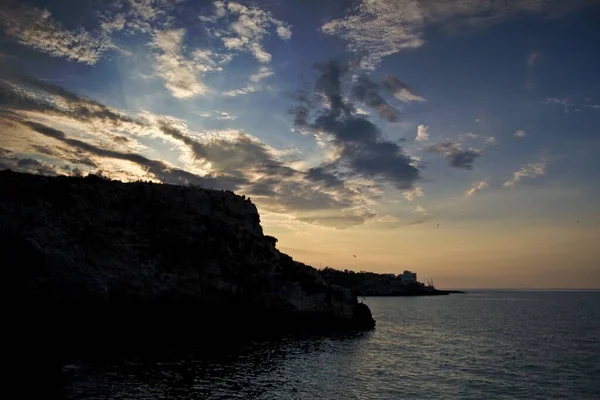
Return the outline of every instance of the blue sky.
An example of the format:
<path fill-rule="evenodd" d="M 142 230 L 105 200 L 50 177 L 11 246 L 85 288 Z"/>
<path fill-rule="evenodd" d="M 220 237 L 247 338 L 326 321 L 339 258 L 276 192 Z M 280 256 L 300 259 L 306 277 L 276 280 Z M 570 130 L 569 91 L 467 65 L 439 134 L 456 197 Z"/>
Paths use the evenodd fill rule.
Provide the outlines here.
<path fill-rule="evenodd" d="M 260 208 L 266 232 L 280 238 L 279 247 L 304 262 L 344 268 L 392 272 L 409 267 L 448 286 L 561 287 L 600 286 L 600 255 L 594 240 L 599 239 L 600 105 L 600 3 L 596 1 L 520 0 L 424 0 L 288 1 L 90 0 L 82 1 L 7 1 L 0 5 L 0 167 L 43 174 L 93 173 L 99 171 L 121 180 L 147 179 L 172 183 L 193 183 L 248 194 Z M 568 280 L 547 280 L 563 268 L 571 270 Z M 357 248 L 363 253 L 358 260 L 347 256 Z"/>

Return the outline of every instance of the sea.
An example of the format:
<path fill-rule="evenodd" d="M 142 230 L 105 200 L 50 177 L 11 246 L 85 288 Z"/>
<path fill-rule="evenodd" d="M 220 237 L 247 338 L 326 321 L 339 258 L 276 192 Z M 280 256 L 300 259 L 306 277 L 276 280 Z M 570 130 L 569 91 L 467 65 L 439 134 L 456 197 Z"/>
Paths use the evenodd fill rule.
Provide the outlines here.
<path fill-rule="evenodd" d="M 470 291 L 465 294 L 429 297 L 370 297 L 365 299 L 377 321 L 376 330 L 361 333 L 313 336 L 288 336 L 266 341 L 255 341 L 241 344 L 217 356 L 201 356 L 192 352 L 98 363 L 75 363 L 64 367 L 69 379 L 63 393 L 65 398 L 82 399 L 527 399 L 600 399 L 600 291 Z"/>

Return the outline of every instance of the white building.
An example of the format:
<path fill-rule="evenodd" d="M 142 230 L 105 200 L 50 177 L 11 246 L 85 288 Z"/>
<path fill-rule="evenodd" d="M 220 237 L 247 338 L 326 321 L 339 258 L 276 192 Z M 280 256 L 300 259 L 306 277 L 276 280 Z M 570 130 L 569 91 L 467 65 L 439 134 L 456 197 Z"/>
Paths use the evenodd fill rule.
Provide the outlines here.
<path fill-rule="evenodd" d="M 417 281 L 417 274 L 413 272 L 405 270 L 400 276 L 401 284 L 406 285 L 415 284 Z"/>

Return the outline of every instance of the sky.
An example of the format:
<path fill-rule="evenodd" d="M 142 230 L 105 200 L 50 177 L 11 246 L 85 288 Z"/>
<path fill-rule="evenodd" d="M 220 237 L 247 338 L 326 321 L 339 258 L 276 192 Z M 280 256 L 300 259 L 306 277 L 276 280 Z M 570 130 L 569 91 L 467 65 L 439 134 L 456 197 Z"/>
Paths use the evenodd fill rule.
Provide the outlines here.
<path fill-rule="evenodd" d="M 4 0 L 0 6 L 0 168 L 55 176 L 97 173 L 125 181 L 145 180 L 229 190 L 249 196 L 259 209 L 264 232 L 279 239 L 278 248 L 302 262 L 320 267 L 391 273 L 413 270 L 423 282 L 432 279 L 439 288 L 600 288 L 600 38 L 600 2 L 591 0 L 259 0 L 250 2 L 173 0 L 101 0 L 25 1 Z"/>

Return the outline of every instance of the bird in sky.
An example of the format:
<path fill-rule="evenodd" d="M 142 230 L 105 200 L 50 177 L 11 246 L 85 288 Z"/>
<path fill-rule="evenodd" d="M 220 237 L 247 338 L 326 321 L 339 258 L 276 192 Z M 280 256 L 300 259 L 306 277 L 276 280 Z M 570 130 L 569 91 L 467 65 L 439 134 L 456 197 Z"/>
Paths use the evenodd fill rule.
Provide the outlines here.
<path fill-rule="evenodd" d="M 355 259 L 356 257 L 356 255 L 352 255 L 354 256 Z"/>
<path fill-rule="evenodd" d="M 440 224 L 439 222 L 437 225 L 437 228 L 439 228 Z"/>

